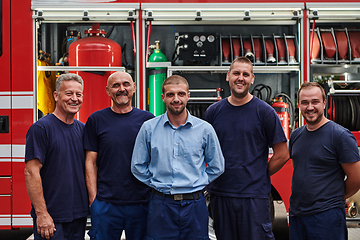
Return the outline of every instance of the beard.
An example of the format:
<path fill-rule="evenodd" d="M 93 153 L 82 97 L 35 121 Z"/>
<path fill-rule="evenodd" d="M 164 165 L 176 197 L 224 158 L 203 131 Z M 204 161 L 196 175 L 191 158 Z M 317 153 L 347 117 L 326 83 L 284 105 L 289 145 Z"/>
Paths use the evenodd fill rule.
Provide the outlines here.
<path fill-rule="evenodd" d="M 183 103 L 180 107 L 180 108 L 177 109 L 173 108 L 171 104 L 167 107 L 167 108 L 169 112 L 173 115 L 180 115 L 185 109 L 186 107 Z"/>
<path fill-rule="evenodd" d="M 304 118 L 307 124 L 315 125 L 321 121 L 324 115 L 324 113 L 320 114 L 314 119 L 313 117 L 312 119 L 307 117 L 308 116 L 304 115 Z"/>

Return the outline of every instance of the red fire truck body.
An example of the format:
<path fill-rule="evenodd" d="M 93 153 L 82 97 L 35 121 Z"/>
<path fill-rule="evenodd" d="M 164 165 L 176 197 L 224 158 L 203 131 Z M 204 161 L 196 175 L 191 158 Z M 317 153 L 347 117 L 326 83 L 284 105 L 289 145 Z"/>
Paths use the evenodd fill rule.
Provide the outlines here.
<path fill-rule="evenodd" d="M 131 62 L 128 66 L 111 68 L 93 68 L 78 71 L 102 71 L 129 70 L 136 80 L 137 92 L 134 101 L 137 108 L 149 110 L 148 76 L 150 68 L 166 66 L 153 64 L 147 61 L 148 46 L 156 40 L 161 39 L 160 47 L 170 59 L 176 40 L 164 36 L 164 30 L 178 29 L 175 35 L 179 37 L 198 31 L 200 36 L 204 32 L 229 31 L 229 34 L 223 32 L 216 36 L 219 48 L 215 61 L 209 55 L 209 62 L 213 61 L 217 63 L 206 66 L 200 61 L 187 60 L 183 49 L 177 49 L 180 58 L 167 65 L 167 74 L 178 73 L 187 74 L 191 88 L 201 88 L 204 84 L 196 85 L 200 81 L 190 80 L 206 72 L 210 79 L 215 73 L 223 80 L 229 65 L 222 60 L 221 42 L 236 38 L 245 39 L 266 38 L 261 31 L 269 26 L 277 32 L 272 36 L 266 33 L 274 39 L 288 36 L 296 42 L 296 64 L 254 65 L 255 85 L 259 77 L 260 82 L 266 83 L 267 74 L 271 75 L 269 80 L 277 93 L 286 92 L 295 101 L 296 92 L 302 82 L 312 80 L 315 75 L 325 75 L 317 68 L 312 68 L 310 57 L 310 49 L 311 25 L 318 21 L 320 25 L 328 28 L 329 24 L 354 27 L 353 23 L 359 24 L 360 6 L 357 0 L 344 2 L 326 1 L 252 1 L 247 4 L 232 0 L 221 1 L 209 0 L 162 1 L 158 0 L 131 0 L 127 1 L 111 0 L 93 1 L 89 0 L 67 1 L 56 1 L 46 4 L 39 0 L 0 0 L 1 8 L 1 44 L 0 63 L 2 72 L 0 92 L 0 229 L 13 229 L 33 226 L 30 211 L 31 205 L 27 194 L 24 173 L 24 160 L 27 129 L 38 119 L 38 71 L 57 71 L 54 66 L 39 68 L 37 61 L 41 44 L 47 41 L 51 44 L 60 45 L 63 37 L 51 28 L 52 24 L 58 28 L 71 29 L 72 25 L 79 26 L 79 32 L 83 33 L 84 25 L 90 28 L 92 23 L 104 24 L 108 29 L 119 23 L 121 32 L 116 34 L 128 37 L 126 52 L 124 48 L 124 42 L 119 41 Z M 275 200 L 282 200 L 288 210 L 291 191 L 292 165 L 289 160 L 286 165 L 271 178 L 273 189 L 272 194 Z M 196 93 L 192 111 L 196 112 L 204 103 Z M 360 146 L 360 128 L 353 132 Z M 76 66 L 73 68 L 64 66 L 60 71 L 77 71 Z M 54 55 L 61 47 L 50 46 L 50 52 Z M 246 35 L 251 27 L 258 31 L 250 36 Z M 300 116 L 295 126 L 305 124 Z M 332 19 L 322 12 L 336 13 Z M 56 63 L 63 54 L 57 54 L 58 58 L 51 58 Z M 227 97 L 230 93 L 223 90 L 222 97 Z M 337 70 L 327 75 L 340 74 Z M 177 64 L 182 58 L 186 59 L 181 64 Z M 351 14 L 355 15 L 354 20 L 349 18 Z M 227 88 L 220 84 L 219 88 Z M 330 66 L 338 67 L 337 63 Z M 215 26 L 213 31 L 209 26 Z M 207 105 L 212 100 L 208 98 Z M 353 62 L 353 66 L 360 66 Z M 240 32 L 235 32 L 238 27 Z"/>

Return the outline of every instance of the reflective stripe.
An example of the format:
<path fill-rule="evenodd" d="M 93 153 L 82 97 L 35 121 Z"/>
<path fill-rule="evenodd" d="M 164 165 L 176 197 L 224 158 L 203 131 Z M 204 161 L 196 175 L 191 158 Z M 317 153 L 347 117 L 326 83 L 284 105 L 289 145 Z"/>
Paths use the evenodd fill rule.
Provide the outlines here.
<path fill-rule="evenodd" d="M 0 158 L 0 163 L 2 163 L 11 162 L 11 158 Z"/>
<path fill-rule="evenodd" d="M 32 226 L 33 222 L 33 220 L 31 216 L 29 215 L 13 215 L 12 224 L 12 226 Z"/>
<path fill-rule="evenodd" d="M 12 157 L 15 158 L 15 157 L 20 158 L 24 158 L 25 154 L 25 145 L 17 145 L 13 144 L 12 147 Z"/>
<path fill-rule="evenodd" d="M 23 159 L 25 155 L 25 145 L 20 145 L 12 144 L 14 145 L 4 144 L 0 144 L 0 159 L 1 157 L 0 161 L 4 161 L 8 160 L 5 158 L 11 158 L 11 157 L 15 158 L 19 158 Z"/>
<path fill-rule="evenodd" d="M 11 100 L 10 96 L 0 96 L 0 109 L 10 109 L 11 104 L 10 102 L 10 98 Z"/>
<path fill-rule="evenodd" d="M 0 109 L 33 109 L 34 107 L 34 92 L 29 91 L 27 92 L 0 92 Z"/>
<path fill-rule="evenodd" d="M 6 158 L 10 158 L 11 156 L 11 145 L 7 144 L 0 144 L 0 157 Z"/>
<path fill-rule="evenodd" d="M 33 109 L 34 107 L 33 101 L 34 97 L 32 96 L 12 96 L 12 108 L 15 109 Z"/>
<path fill-rule="evenodd" d="M 11 215 L 0 215 L 0 226 L 11 226 Z"/>

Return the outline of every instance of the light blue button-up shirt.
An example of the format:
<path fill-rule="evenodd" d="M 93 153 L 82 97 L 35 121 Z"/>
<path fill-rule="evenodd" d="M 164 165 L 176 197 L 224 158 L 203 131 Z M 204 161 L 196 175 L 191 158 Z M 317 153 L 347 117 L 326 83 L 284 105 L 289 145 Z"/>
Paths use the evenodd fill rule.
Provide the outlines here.
<path fill-rule="evenodd" d="M 212 126 L 207 122 L 193 116 L 188 112 L 188 117 L 186 123 L 176 128 L 170 122 L 166 113 L 160 116 L 147 121 L 142 126 L 137 136 L 132 157 L 131 170 L 134 176 L 142 182 L 159 191 L 168 194 L 178 194 L 191 193 L 202 189 L 224 172 L 224 159 L 217 136 Z"/>

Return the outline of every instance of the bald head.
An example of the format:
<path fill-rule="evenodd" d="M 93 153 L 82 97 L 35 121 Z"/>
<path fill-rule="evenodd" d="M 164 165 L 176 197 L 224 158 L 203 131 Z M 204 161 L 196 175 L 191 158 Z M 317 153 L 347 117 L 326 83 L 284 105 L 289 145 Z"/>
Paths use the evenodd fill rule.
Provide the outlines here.
<path fill-rule="evenodd" d="M 109 82 L 110 82 L 115 78 L 126 79 L 131 82 L 133 83 L 134 82 L 131 75 L 129 73 L 121 71 L 118 71 L 114 73 L 109 76 L 107 82 L 107 86 L 109 86 Z"/>

